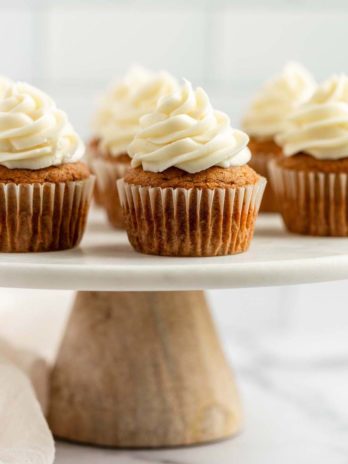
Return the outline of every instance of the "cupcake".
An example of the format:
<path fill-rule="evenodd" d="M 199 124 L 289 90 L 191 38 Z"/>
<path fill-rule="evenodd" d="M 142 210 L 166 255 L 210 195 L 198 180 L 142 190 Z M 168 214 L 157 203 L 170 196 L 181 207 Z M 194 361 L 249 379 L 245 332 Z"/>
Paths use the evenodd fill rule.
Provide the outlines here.
<path fill-rule="evenodd" d="M 182 87 L 170 96 L 161 98 L 154 112 L 141 117 L 139 131 L 127 150 L 132 159 L 131 167 L 118 185 L 128 235 L 131 245 L 138 251 L 143 253 L 168 256 L 212 256 L 233 254 L 247 250 L 253 235 L 255 221 L 266 181 L 247 165 L 251 155 L 247 147 L 248 137 L 244 132 L 231 128 L 228 115 L 213 109 L 205 92 L 200 88 L 194 90 L 189 82 L 185 81 Z"/>
<path fill-rule="evenodd" d="M 25 83 L 7 82 L 4 87 L 0 82 L 0 241 L 0 252 L 21 252 L 61 250 L 71 248 L 78 244 L 84 232 L 94 181 L 87 167 L 79 161 L 85 152 L 82 142 L 68 121 L 66 114 L 57 108 L 54 102 L 43 92 Z"/>
<path fill-rule="evenodd" d="M 247 132 L 250 137 L 249 147 L 253 156 L 249 164 L 267 179 L 269 175 L 268 168 L 269 161 L 281 155 L 281 149 L 275 141 L 275 136 L 282 131 L 286 117 L 297 107 L 309 98 L 312 94 L 315 88 L 314 80 L 307 70 L 297 63 L 290 63 L 286 65 L 281 74 L 270 80 L 262 87 L 251 104 L 242 122 L 243 129 Z M 261 207 L 261 212 L 275 212 L 278 210 L 275 196 L 269 183 L 266 188 Z"/>
<path fill-rule="evenodd" d="M 152 73 L 141 68 L 133 68 L 122 81 L 115 85 L 104 98 L 99 112 L 97 116 L 97 140 L 93 140 L 95 152 L 93 166 L 97 175 L 97 183 L 102 203 L 107 213 L 110 223 L 117 228 L 123 228 L 123 217 L 116 186 L 116 180 L 122 178 L 129 167 L 131 160 L 128 154 L 128 146 L 133 139 L 138 128 L 140 117 L 149 112 L 153 111 L 159 98 L 162 96 L 171 94 L 177 87 L 177 82 L 172 76 L 165 72 Z"/>
<path fill-rule="evenodd" d="M 332 77 L 320 86 L 309 101 L 297 109 L 288 119 L 284 132 L 277 136 L 277 141 L 283 148 L 284 157 L 274 160 L 270 167 L 272 184 L 274 190 L 279 200 L 279 205 L 285 224 L 289 231 L 301 234 L 321 236 L 348 236 L 348 194 L 348 76 L 341 75 Z"/>
<path fill-rule="evenodd" d="M 94 161 L 95 161 L 98 156 L 99 150 L 98 152 L 99 139 L 96 137 L 92 138 L 87 145 L 85 153 L 85 158 L 86 162 L 88 165 L 91 172 L 91 173 L 95 174 L 95 170 L 93 166 Z M 95 205 L 99 207 L 103 206 L 102 196 L 101 195 L 100 189 L 98 187 L 97 182 L 95 182 L 94 187 L 94 192 L 93 196 Z"/>

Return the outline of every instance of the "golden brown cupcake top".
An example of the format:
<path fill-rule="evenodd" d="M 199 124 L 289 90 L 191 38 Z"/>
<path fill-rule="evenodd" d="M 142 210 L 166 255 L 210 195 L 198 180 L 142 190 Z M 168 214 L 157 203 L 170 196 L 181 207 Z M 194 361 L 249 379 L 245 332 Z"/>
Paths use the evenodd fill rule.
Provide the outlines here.
<path fill-rule="evenodd" d="M 112 154 L 107 154 L 103 155 L 103 159 L 109 162 L 114 163 L 120 163 L 128 165 L 130 165 L 131 161 L 131 159 L 129 155 L 125 152 L 116 156 L 110 155 Z"/>
<path fill-rule="evenodd" d="M 100 139 L 96 137 L 89 140 L 88 145 L 89 152 L 93 154 L 93 156 L 99 157 L 98 156 L 100 155 L 99 150 Z"/>
<path fill-rule="evenodd" d="M 36 170 L 22 169 L 10 169 L 0 165 L 0 183 L 30 184 L 39 183 L 41 184 L 46 182 L 55 183 L 64 183 L 66 182 L 84 180 L 90 176 L 89 168 L 83 162 L 78 162 L 76 163 L 70 163 L 57 166 L 52 166 L 45 168 Z"/>
<path fill-rule="evenodd" d="M 149 171 L 145 171 L 140 167 L 130 169 L 126 174 L 124 179 L 128 184 L 139 185 L 146 187 L 177 188 L 192 189 L 190 188 L 208 189 L 223 188 L 221 189 L 242 187 L 248 185 L 254 185 L 259 181 L 260 177 L 254 170 L 247 165 L 239 167 L 223 168 L 214 166 L 198 173 L 189 173 L 174 167 L 168 169 L 160 173 L 156 173 Z"/>
<path fill-rule="evenodd" d="M 116 162 L 124 164 L 129 164 L 131 163 L 131 159 L 127 152 L 123 152 L 115 156 L 108 152 L 103 152 L 101 149 L 101 142 L 100 138 L 95 137 L 90 140 L 88 145 L 89 149 L 89 151 L 92 155 L 93 157 L 98 158 L 102 158 L 105 160 L 113 163 Z"/>
<path fill-rule="evenodd" d="M 344 158 L 339 160 L 320 160 L 313 157 L 304 153 L 302 153 L 289 157 L 281 157 L 276 161 L 277 165 L 285 169 L 300 171 L 312 172 L 335 173 L 348 173 L 348 158 Z"/>
<path fill-rule="evenodd" d="M 269 154 L 275 156 L 279 156 L 282 154 L 282 150 L 280 146 L 275 143 L 273 139 L 259 139 L 252 137 L 250 137 L 249 144 L 248 146 L 252 154 L 252 156 L 256 156 L 259 154 L 265 154 L 263 155 Z"/>

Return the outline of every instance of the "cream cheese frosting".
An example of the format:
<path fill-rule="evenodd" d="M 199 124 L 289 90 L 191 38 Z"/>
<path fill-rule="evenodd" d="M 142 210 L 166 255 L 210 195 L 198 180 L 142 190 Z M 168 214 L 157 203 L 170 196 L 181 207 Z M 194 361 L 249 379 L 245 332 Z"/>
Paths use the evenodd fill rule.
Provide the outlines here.
<path fill-rule="evenodd" d="M 154 112 L 140 118 L 140 128 L 135 138 L 128 148 L 128 152 L 132 159 L 132 167 L 142 166 L 145 171 L 161 172 L 171 167 L 176 167 L 190 173 L 195 173 L 216 166 L 225 168 L 244 165 L 250 160 L 251 154 L 247 146 L 249 139 L 246 133 L 231 127 L 229 118 L 225 113 L 214 110 L 205 91 L 201 88 L 193 89 L 191 83 L 185 80 L 183 86 L 171 95 L 160 99 Z"/>
<path fill-rule="evenodd" d="M 309 154 L 318 159 L 339 159 L 348 157 L 348 77 L 344 75 L 335 75 L 320 85 L 310 100 L 297 109 L 288 119 L 286 127 L 283 133 L 279 134 L 276 139 L 278 143 L 283 146 L 284 155 L 289 156 L 302 152 Z"/>
<path fill-rule="evenodd" d="M 272 138 L 284 129 L 284 121 L 293 110 L 310 98 L 314 91 L 316 86 L 314 79 L 306 69 L 301 65 L 292 61 L 285 66 L 281 74 L 268 81 L 260 90 L 251 104 L 242 122 L 243 129 L 252 137 L 265 139 Z"/>
<path fill-rule="evenodd" d="M 163 71 L 157 72 L 151 72 L 139 67 L 134 67 L 125 77 L 122 81 L 118 82 L 104 97 L 97 116 L 95 127 L 96 136 L 100 138 L 101 144 L 101 150 L 105 153 L 116 156 L 122 153 L 126 153 L 128 146 L 133 139 L 139 126 L 139 121 L 142 116 L 154 110 L 160 97 L 171 94 L 178 88 L 178 84 L 175 78 L 168 73 Z"/>
<path fill-rule="evenodd" d="M 57 108 L 52 99 L 43 92 L 28 84 L 20 82 L 12 82 L 7 80 L 4 84 L 0 81 L 0 164 L 11 169 L 39 169 L 76 161 L 84 155 L 84 147 L 81 140 L 70 124 L 65 113 Z"/>

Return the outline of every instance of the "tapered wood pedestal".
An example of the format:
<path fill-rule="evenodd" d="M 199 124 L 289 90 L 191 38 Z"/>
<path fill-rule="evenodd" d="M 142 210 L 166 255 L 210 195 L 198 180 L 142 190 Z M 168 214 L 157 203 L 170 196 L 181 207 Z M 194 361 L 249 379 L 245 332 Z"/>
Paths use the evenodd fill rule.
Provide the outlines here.
<path fill-rule="evenodd" d="M 78 442 L 119 447 L 160 447 L 196 444 L 229 437 L 240 430 L 241 422 L 240 405 L 233 378 L 222 352 L 203 292 L 78 292 L 52 377 L 51 398 L 49 421 L 55 436 Z"/>

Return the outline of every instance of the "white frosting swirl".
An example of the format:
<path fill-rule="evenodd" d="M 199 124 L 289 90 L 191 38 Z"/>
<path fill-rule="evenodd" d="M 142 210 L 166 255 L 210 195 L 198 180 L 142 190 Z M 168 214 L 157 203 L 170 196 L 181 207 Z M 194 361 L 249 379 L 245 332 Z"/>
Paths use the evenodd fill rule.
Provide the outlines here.
<path fill-rule="evenodd" d="M 189 82 L 185 81 L 181 89 L 170 96 L 161 98 L 155 111 L 141 118 L 139 131 L 127 150 L 132 158 L 132 166 L 136 167 L 141 165 L 145 171 L 161 172 L 171 167 L 176 167 L 190 173 L 195 173 L 217 165 L 224 168 L 245 165 L 250 159 L 251 155 L 247 146 L 249 139 L 245 133 L 231 127 L 229 117 L 224 113 L 213 109 L 207 95 L 202 88 L 193 89 Z"/>
<path fill-rule="evenodd" d="M 129 72 L 124 79 L 112 88 L 104 98 L 97 116 L 96 125 L 96 134 L 101 140 L 101 150 L 109 154 L 116 156 L 127 151 L 128 146 L 133 139 L 139 126 L 139 121 L 142 116 L 154 110 L 160 97 L 171 94 L 178 88 L 178 83 L 169 73 L 165 72 L 153 73 L 142 68 L 136 67 Z"/>
<path fill-rule="evenodd" d="M 271 138 L 283 130 L 286 117 L 296 108 L 305 101 L 310 98 L 315 89 L 315 83 L 312 77 L 304 67 L 296 63 L 288 63 L 285 67 L 280 75 L 268 81 L 260 90 L 256 97 L 252 102 L 242 122 L 243 128 L 248 134 L 254 137 L 266 139 Z"/>
<path fill-rule="evenodd" d="M 70 125 L 64 112 L 58 109 L 53 101 L 43 92 L 25 83 L 18 82 L 6 84 L 4 89 L 0 83 L 0 164 L 11 169 L 38 169 L 70 162 L 75 162 L 84 155 L 84 147 L 82 141 Z"/>
<path fill-rule="evenodd" d="M 348 77 L 344 75 L 331 77 L 320 86 L 309 101 L 297 109 L 288 119 L 286 127 L 283 133 L 278 135 L 276 139 L 279 144 L 283 146 L 283 150 L 286 157 L 302 152 L 309 154 L 318 159 L 338 159 L 348 157 Z"/>

